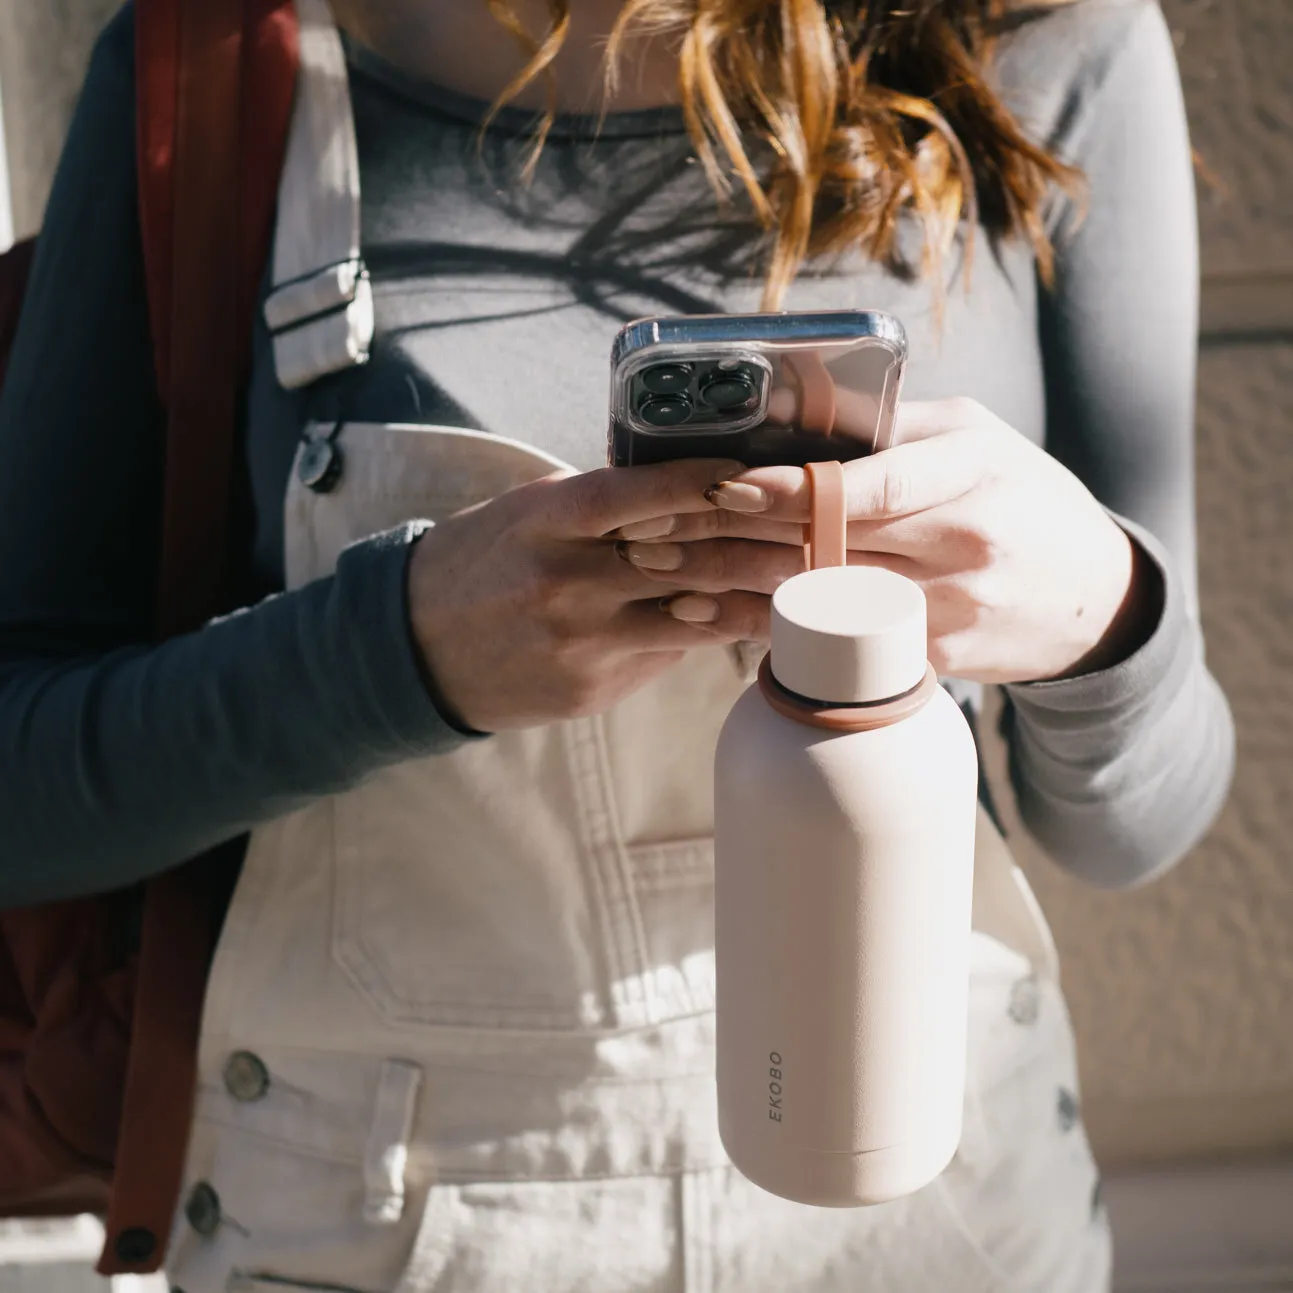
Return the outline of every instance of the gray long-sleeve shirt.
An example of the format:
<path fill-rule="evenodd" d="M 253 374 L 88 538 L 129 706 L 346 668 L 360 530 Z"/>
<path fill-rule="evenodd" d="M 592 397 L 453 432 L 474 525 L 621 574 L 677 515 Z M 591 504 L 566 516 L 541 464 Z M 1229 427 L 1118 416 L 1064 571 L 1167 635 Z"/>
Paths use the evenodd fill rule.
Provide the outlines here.
<path fill-rule="evenodd" d="M 505 111 L 478 150 L 479 105 L 406 80 L 371 57 L 352 51 L 352 81 L 363 190 L 363 250 L 376 282 L 377 332 L 371 364 L 292 394 L 276 385 L 265 331 L 258 326 L 245 422 L 245 462 L 254 508 L 252 563 L 267 599 L 189 636 L 157 646 L 147 640 L 158 544 L 161 419 L 152 380 L 135 191 L 131 14 L 127 7 L 101 37 L 58 173 L 0 412 L 0 906 L 126 885 L 398 759 L 452 750 L 463 740 L 430 701 L 408 634 L 404 578 L 411 528 L 348 549 L 334 577 L 281 593 L 284 484 L 304 421 L 311 417 L 451 423 L 524 438 L 584 468 L 601 464 L 609 341 L 622 321 L 650 313 L 752 309 L 758 300 L 757 242 L 741 209 L 717 213 L 674 111 L 612 115 L 597 138 L 588 119 L 560 120 L 528 190 L 515 180 L 524 115 Z M 1058 200 L 1051 218 L 1060 243 L 1056 290 L 1042 291 L 1027 247 L 979 243 L 970 286 L 953 279 L 940 334 L 927 285 L 905 283 L 855 256 L 805 274 L 789 295 L 788 308 L 880 307 L 903 317 L 912 341 L 908 396 L 972 395 L 1069 465 L 1129 528 L 1163 570 L 1164 613 L 1150 641 L 1124 664 L 1080 679 L 1008 687 L 1013 772 L 1027 824 L 1060 862 L 1098 884 L 1129 884 L 1173 863 L 1206 829 L 1227 791 L 1233 760 L 1230 712 L 1204 663 L 1195 596 L 1192 438 L 1197 262 L 1190 158 L 1171 40 L 1151 0 L 1087 0 L 1016 34 L 1001 54 L 1000 81 L 1027 127 L 1085 169 L 1090 187 L 1085 221 Z"/>

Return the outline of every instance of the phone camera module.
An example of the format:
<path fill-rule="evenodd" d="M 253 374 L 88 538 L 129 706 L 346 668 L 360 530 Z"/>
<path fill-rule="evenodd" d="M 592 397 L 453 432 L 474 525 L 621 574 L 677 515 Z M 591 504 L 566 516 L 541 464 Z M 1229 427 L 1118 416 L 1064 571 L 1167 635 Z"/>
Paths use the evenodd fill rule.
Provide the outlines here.
<path fill-rule="evenodd" d="M 655 427 L 666 428 L 678 426 L 688 421 L 692 411 L 690 403 L 686 398 L 677 396 L 662 396 L 646 400 L 639 408 L 639 415 L 644 422 Z"/>
<path fill-rule="evenodd" d="M 641 380 L 642 387 L 651 394 L 660 396 L 673 395 L 685 392 L 690 385 L 692 372 L 689 364 L 661 364 L 647 369 L 642 373 Z"/>
<path fill-rule="evenodd" d="M 701 394 L 706 403 L 722 413 L 747 407 L 756 400 L 756 386 L 747 373 L 738 370 L 730 373 L 716 376 L 704 385 Z"/>

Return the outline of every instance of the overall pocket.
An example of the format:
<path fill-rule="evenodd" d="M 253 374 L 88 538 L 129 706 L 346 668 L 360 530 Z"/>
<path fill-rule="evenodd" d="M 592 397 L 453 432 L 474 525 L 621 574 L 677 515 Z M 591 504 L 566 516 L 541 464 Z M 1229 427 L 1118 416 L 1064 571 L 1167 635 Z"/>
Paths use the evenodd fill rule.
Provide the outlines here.
<path fill-rule="evenodd" d="M 758 1189 L 732 1167 L 683 1175 L 681 1209 L 686 1270 L 685 1293 L 862 1293 L 1026 1293 L 1012 1286 L 976 1242 L 937 1181 L 915 1194 L 879 1206 L 851 1209 L 815 1208 L 792 1203 Z M 1040 1285 L 1025 1292 L 1042 1293 Z"/>
<path fill-rule="evenodd" d="M 394 1293 L 510 1293 L 521 1290 L 549 1293 L 681 1293 L 675 1177 L 657 1176 L 554 1182 L 489 1183 L 433 1186 L 427 1195 L 422 1221 L 406 1270 Z"/>
<path fill-rule="evenodd" d="M 398 764 L 334 799 L 332 953 L 355 987 L 391 1022 L 432 1027 L 587 1031 L 651 1025 L 712 1007 L 712 754 L 719 725 L 742 686 L 726 652 L 699 651 L 609 714 L 497 735 L 444 756 Z M 436 522 L 561 467 L 527 446 L 473 431 L 355 423 L 325 434 L 342 467 L 320 491 L 295 474 L 287 503 L 288 568 L 292 584 L 327 574 L 347 543 L 416 518 Z M 305 455 L 324 431 L 311 428 L 297 468 L 310 467 Z"/>

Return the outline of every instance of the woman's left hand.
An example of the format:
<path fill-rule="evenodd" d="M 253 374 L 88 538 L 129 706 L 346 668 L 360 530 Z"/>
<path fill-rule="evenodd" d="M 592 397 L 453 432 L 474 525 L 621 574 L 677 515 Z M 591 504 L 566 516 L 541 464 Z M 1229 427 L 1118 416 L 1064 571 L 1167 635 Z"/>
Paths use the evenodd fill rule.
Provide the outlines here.
<path fill-rule="evenodd" d="M 917 581 L 927 593 L 930 661 L 941 675 L 997 683 L 1064 678 L 1110 666 L 1132 653 L 1152 632 L 1161 608 L 1161 581 L 1155 566 L 1069 470 L 974 401 L 956 399 L 905 405 L 900 412 L 898 444 L 887 452 L 846 463 L 850 564 L 881 565 Z M 626 530 L 621 555 L 668 585 L 709 592 L 739 589 L 767 593 L 803 568 L 800 525 L 808 516 L 808 485 L 802 468 L 776 467 L 750 470 L 715 485 L 708 495 L 716 511 L 679 518 L 672 533 L 639 542 Z"/>

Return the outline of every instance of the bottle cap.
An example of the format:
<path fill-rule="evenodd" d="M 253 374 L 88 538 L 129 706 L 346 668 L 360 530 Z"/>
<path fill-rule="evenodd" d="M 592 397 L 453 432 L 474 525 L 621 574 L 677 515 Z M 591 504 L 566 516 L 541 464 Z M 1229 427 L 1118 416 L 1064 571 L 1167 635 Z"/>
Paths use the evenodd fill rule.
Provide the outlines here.
<path fill-rule="evenodd" d="M 810 570 L 789 579 L 773 595 L 770 667 L 776 682 L 792 693 L 828 704 L 862 704 L 888 700 L 920 685 L 927 669 L 926 606 L 924 593 L 916 583 L 883 568 L 839 566 Z"/>

